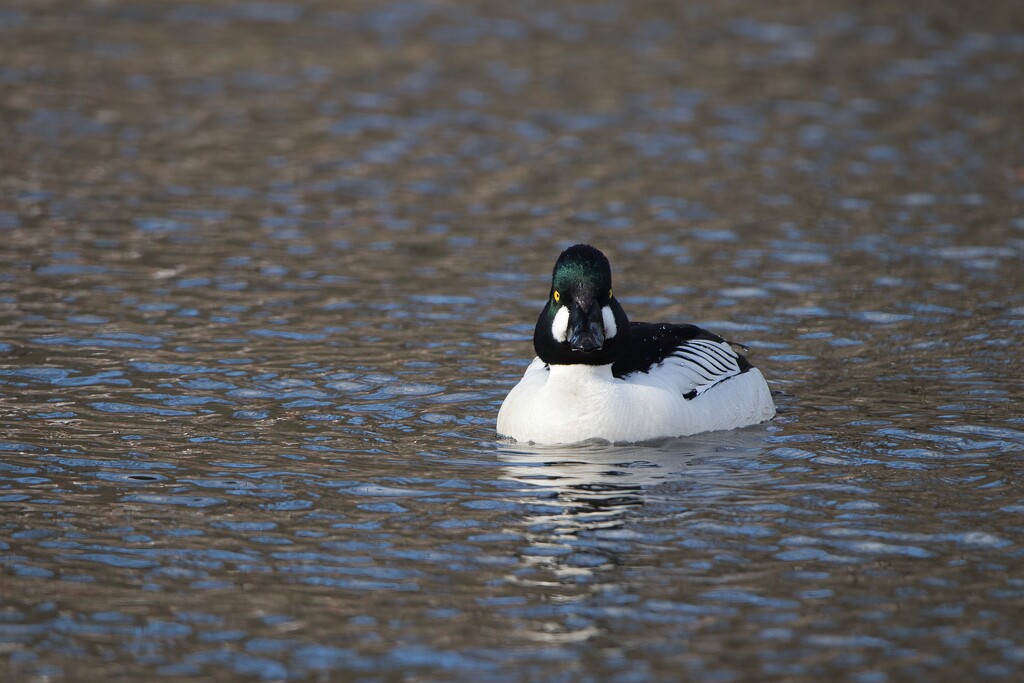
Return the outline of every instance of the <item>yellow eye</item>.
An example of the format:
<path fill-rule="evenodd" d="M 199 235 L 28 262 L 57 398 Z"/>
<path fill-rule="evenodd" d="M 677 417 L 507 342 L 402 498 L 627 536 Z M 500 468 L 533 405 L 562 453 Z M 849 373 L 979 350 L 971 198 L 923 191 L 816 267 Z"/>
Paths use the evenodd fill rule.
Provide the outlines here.
<path fill-rule="evenodd" d="M 556 290 L 553 295 L 554 299 L 556 303 L 560 301 L 560 293 Z"/>
<path fill-rule="evenodd" d="M 613 291 L 611 288 L 608 295 L 609 299 L 613 298 Z"/>

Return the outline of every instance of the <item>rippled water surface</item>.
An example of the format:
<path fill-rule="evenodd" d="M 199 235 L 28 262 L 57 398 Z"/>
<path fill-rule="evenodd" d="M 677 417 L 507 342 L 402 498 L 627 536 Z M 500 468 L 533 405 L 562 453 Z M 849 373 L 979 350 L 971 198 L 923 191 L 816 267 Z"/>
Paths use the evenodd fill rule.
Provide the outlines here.
<path fill-rule="evenodd" d="M 109 2 L 7 2 L 0 12 L 0 671 L 2 680 L 833 681 L 1018 680 L 1024 663 L 1024 424 L 1021 352 L 1024 311 L 1024 9 L 1004 2 L 980 13 L 975 3 L 753 2 Z M 617 294 L 634 320 L 693 321 L 747 345 L 773 388 L 781 414 L 769 425 L 641 446 L 531 449 L 494 440 L 496 407 L 531 359 L 530 337 L 557 251 L 578 240 L 599 245 L 612 259 Z"/>

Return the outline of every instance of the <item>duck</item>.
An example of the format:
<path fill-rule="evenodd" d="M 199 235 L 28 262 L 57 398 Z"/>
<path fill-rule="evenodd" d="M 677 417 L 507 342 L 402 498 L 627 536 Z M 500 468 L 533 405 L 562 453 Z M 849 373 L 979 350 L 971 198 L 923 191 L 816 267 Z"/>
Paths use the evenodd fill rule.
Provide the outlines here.
<path fill-rule="evenodd" d="M 585 442 L 638 443 L 751 426 L 772 419 L 777 411 L 764 375 L 725 339 L 694 324 L 632 322 L 614 295 L 610 262 L 598 248 L 578 243 L 562 251 L 553 268 L 550 292 L 534 329 L 533 344 L 536 356 L 500 405 L 495 429 L 501 439 L 540 445 L 565 445 Z"/>

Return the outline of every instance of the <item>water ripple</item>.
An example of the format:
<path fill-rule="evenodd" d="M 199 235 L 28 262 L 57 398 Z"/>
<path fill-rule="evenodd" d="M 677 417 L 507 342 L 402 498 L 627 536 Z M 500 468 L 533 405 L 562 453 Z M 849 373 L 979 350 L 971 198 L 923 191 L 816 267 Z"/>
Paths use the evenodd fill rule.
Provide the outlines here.
<path fill-rule="evenodd" d="M 0 639 L 13 680 L 132 679 L 623 681 L 1017 680 L 1020 672 L 1024 496 L 1017 485 L 1024 444 L 1018 339 L 1024 320 L 1020 164 L 1012 159 L 1024 49 L 1018 5 L 971 13 L 927 6 L 863 13 L 825 4 L 774 3 L 769 14 L 748 0 L 668 11 L 662 3 L 295 3 L 26 3 L 0 12 L 6 59 L 0 69 L 9 134 L 1 137 L 0 264 Z M 494 413 L 533 355 L 531 340 L 558 250 L 580 240 L 604 248 L 615 267 L 615 291 L 632 319 L 695 322 L 740 343 L 769 380 L 780 414 L 767 426 L 634 446 L 533 448 L 496 441 Z"/>

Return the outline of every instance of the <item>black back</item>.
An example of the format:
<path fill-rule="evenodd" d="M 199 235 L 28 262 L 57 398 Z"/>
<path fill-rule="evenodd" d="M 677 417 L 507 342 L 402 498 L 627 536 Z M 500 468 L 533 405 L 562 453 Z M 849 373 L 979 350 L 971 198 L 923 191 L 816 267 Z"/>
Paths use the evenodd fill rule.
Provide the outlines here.
<path fill-rule="evenodd" d="M 629 347 L 615 361 L 612 367 L 613 375 L 620 379 L 638 372 L 648 372 L 673 354 L 689 341 L 698 339 L 722 343 L 724 339 L 700 327 L 690 324 L 650 323 L 630 322 Z M 740 372 L 747 372 L 752 366 L 742 354 L 736 354 Z"/>

